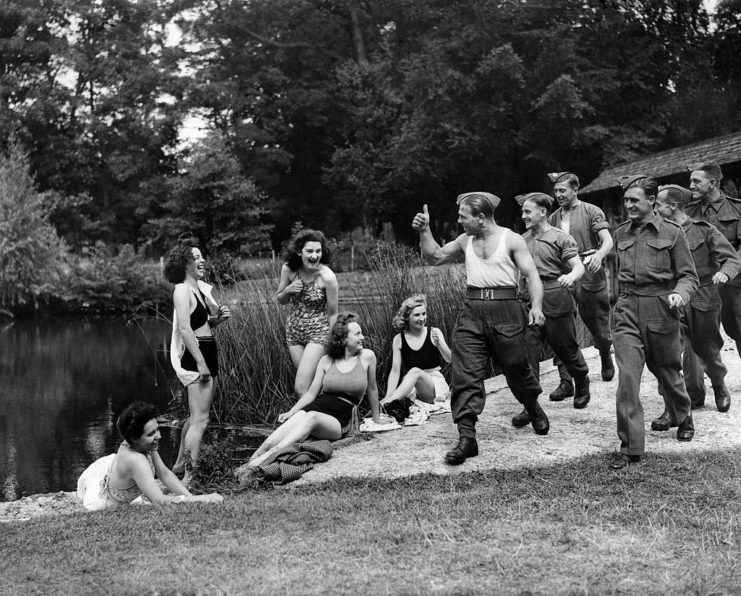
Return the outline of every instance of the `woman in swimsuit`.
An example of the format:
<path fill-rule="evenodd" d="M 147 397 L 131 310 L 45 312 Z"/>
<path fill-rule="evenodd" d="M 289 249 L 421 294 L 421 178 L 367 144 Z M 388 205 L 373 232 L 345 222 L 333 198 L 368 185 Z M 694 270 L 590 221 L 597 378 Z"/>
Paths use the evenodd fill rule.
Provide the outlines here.
<path fill-rule="evenodd" d="M 218 494 L 192 495 L 179 479 L 164 464 L 158 452 L 160 435 L 156 409 L 150 404 L 135 402 L 124 409 L 117 421 L 117 427 L 123 441 L 116 454 L 101 459 L 106 460 L 105 465 L 96 472 L 96 464 L 91 465 L 81 476 L 78 482 L 78 496 L 87 509 L 110 508 L 128 504 L 142 496 L 152 503 L 195 502 L 220 502 L 224 499 Z M 173 494 L 164 495 L 155 477 L 161 481 Z"/>
<path fill-rule="evenodd" d="M 196 466 L 202 438 L 209 421 L 209 413 L 215 390 L 215 379 L 218 374 L 218 355 L 212 328 L 229 318 L 231 314 L 227 306 L 218 306 L 210 294 L 211 287 L 203 281 L 205 273 L 205 260 L 197 247 L 181 245 L 172 249 L 168 255 L 164 270 L 165 275 L 170 282 L 175 284 L 174 295 L 173 345 L 178 338 L 182 347 L 177 354 L 173 348 L 171 361 L 187 391 L 189 411 L 189 416 L 182 430 L 180 448 L 173 470 L 176 474 L 185 471 L 184 483 L 188 484 L 191 478 L 185 464 L 189 460 Z"/>
<path fill-rule="evenodd" d="M 436 400 L 445 401 L 449 392 L 449 387 L 441 371 L 442 360 L 449 363 L 451 359 L 451 351 L 440 329 L 433 327 L 427 327 L 427 304 L 425 295 L 417 294 L 404 301 L 394 317 L 393 326 L 400 332 L 392 340 L 393 357 L 391 370 L 388 378 L 386 397 L 380 402 L 384 404 L 408 396 L 416 398 L 431 404 Z M 399 384 L 402 369 L 404 374 Z"/>
<path fill-rule="evenodd" d="M 324 233 L 306 228 L 293 235 L 286 248 L 277 294 L 279 304 L 293 304 L 286 323 L 286 338 L 289 350 L 296 372 L 294 389 L 297 396 L 302 396 L 307 392 L 316 370 L 317 364 L 324 353 L 324 346 L 329 330 L 334 323 L 338 313 L 338 285 L 336 276 L 328 266 L 330 255 Z"/>
<path fill-rule="evenodd" d="M 376 378 L 376 357 L 372 350 L 363 348 L 364 337 L 355 313 L 343 312 L 338 315 L 325 346 L 326 354 L 320 359 L 310 388 L 289 411 L 279 415 L 278 420 L 281 424 L 265 441 L 253 455 L 249 463 L 255 467 L 273 453 L 289 444 L 303 442 L 310 436 L 317 439 L 338 440 L 350 429 L 354 409 L 367 395 L 374 422 L 380 423 L 379 405 Z"/>

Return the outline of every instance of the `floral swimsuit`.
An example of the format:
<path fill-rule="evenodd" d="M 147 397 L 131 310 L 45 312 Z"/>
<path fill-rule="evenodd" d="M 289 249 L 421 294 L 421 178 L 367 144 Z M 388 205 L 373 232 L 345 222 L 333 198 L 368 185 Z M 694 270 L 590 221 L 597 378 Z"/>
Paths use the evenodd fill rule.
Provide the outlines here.
<path fill-rule="evenodd" d="M 326 289 L 317 285 L 318 275 L 311 282 L 305 283 L 302 291 L 291 296 L 291 302 L 293 306 L 286 322 L 286 338 L 288 345 L 306 345 L 310 343 L 324 344 L 329 331 L 329 323 L 326 308 L 327 304 Z"/>

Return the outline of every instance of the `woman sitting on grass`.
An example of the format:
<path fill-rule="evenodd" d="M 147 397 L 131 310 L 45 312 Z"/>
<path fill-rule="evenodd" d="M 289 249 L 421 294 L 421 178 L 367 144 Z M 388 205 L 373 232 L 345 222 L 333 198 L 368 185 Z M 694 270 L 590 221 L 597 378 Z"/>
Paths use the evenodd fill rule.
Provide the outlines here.
<path fill-rule="evenodd" d="M 220 502 L 224 500 L 219 494 L 193 495 L 163 462 L 158 452 L 160 435 L 156 409 L 150 404 L 135 402 L 125 408 L 117 420 L 117 427 L 123 441 L 116 453 L 100 459 L 86 469 L 78 481 L 78 496 L 87 509 L 110 508 L 128 504 L 142 496 L 152 503 L 203 502 Z M 154 477 L 159 479 L 173 494 L 165 495 Z"/>
<path fill-rule="evenodd" d="M 380 423 L 378 395 L 376 376 L 376 357 L 372 350 L 363 348 L 363 336 L 361 327 L 354 313 L 344 312 L 338 315 L 325 345 L 325 355 L 320 359 L 312 382 L 308 390 L 289 411 L 279 415 L 278 420 L 281 424 L 265 441 L 252 456 L 248 465 L 257 466 L 275 452 L 290 444 L 303 442 L 310 436 L 315 438 L 335 441 L 341 438 L 350 430 L 354 410 L 367 394 L 374 422 Z"/>
<path fill-rule="evenodd" d="M 392 345 L 393 354 L 392 367 L 388 378 L 386 397 L 381 401 L 382 405 L 407 396 L 429 403 L 437 401 L 445 401 L 449 393 L 449 387 L 441 371 L 442 361 L 451 362 L 451 351 L 440 329 L 427 326 L 427 304 L 425 295 L 417 294 L 405 300 L 394 317 L 393 326 L 400 332 L 393 338 Z M 405 374 L 399 384 L 402 369 Z"/>

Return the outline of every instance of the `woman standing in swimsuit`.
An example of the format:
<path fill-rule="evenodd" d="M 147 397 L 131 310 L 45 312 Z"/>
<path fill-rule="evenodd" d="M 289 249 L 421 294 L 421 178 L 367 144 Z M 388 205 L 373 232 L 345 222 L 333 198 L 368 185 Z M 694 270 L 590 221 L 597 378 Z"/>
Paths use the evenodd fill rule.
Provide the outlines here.
<path fill-rule="evenodd" d="M 286 323 L 286 338 L 289 350 L 296 372 L 294 389 L 297 396 L 303 396 L 308 390 L 315 373 L 317 364 L 324 353 L 324 346 L 329 330 L 334 323 L 338 313 L 338 283 L 335 275 L 328 266 L 330 255 L 324 233 L 315 230 L 305 229 L 296 233 L 290 240 L 286 249 L 276 298 L 280 304 L 293 304 Z"/>
<path fill-rule="evenodd" d="M 436 400 L 444 402 L 449 393 L 449 387 L 441 371 L 442 360 L 449 363 L 451 359 L 451 351 L 440 329 L 427 326 L 427 304 L 425 295 L 417 294 L 405 300 L 394 317 L 393 325 L 399 332 L 392 341 L 393 356 L 391 369 L 388 379 L 386 396 L 381 403 L 385 404 L 407 396 L 414 397 L 431 404 Z M 402 370 L 404 374 L 399 384 Z"/>
<path fill-rule="evenodd" d="M 281 424 L 265 441 L 250 459 L 250 465 L 257 466 L 272 453 L 292 443 L 304 442 L 310 435 L 317 439 L 338 440 L 350 430 L 354 410 L 367 394 L 374 422 L 380 423 L 378 395 L 376 376 L 376 357 L 372 350 L 363 348 L 364 337 L 355 313 L 343 312 L 338 315 L 326 343 L 326 354 L 320 359 L 310 388 L 288 412 L 279 415 L 278 420 Z"/>
<path fill-rule="evenodd" d="M 117 427 L 123 441 L 116 454 L 102 458 L 87 468 L 78 481 L 78 497 L 87 509 L 100 509 L 127 505 L 142 495 L 151 503 L 193 502 L 220 502 L 224 499 L 217 493 L 194 496 L 165 465 L 158 452 L 160 435 L 156 409 L 150 403 L 134 402 L 123 410 L 117 421 Z M 171 491 L 173 495 L 165 495 L 156 480 L 155 476 Z M 98 466 L 99 461 L 105 465 Z"/>
<path fill-rule="evenodd" d="M 171 361 L 180 379 L 186 387 L 190 414 L 183 428 L 178 456 L 173 468 L 174 473 L 186 472 L 185 483 L 189 484 L 190 478 L 185 465 L 189 458 L 196 467 L 202 437 L 208 425 L 210 408 L 215 390 L 215 379 L 218 374 L 218 354 L 215 340 L 212 334 L 212 328 L 231 317 L 228 307 L 217 305 L 211 294 L 212 287 L 203 281 L 205 274 L 205 260 L 197 247 L 181 245 L 171 250 L 168 255 L 164 270 L 166 278 L 175 285 L 173 296 L 174 305 L 173 328 L 173 348 L 171 352 Z"/>

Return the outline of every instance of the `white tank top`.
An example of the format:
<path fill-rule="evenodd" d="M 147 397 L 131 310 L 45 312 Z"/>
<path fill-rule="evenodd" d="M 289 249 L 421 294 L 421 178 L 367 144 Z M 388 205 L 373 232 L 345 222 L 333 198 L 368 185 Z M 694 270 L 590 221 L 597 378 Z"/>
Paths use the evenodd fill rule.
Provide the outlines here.
<path fill-rule="evenodd" d="M 518 286 L 519 272 L 508 251 L 506 239 L 511 230 L 504 228 L 500 240 L 494 252 L 486 259 L 477 256 L 473 248 L 473 236 L 469 237 L 465 255 L 465 263 L 468 286 L 483 288 L 489 287 L 512 286 Z"/>

